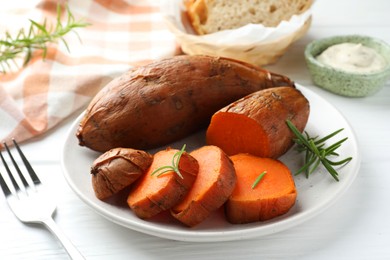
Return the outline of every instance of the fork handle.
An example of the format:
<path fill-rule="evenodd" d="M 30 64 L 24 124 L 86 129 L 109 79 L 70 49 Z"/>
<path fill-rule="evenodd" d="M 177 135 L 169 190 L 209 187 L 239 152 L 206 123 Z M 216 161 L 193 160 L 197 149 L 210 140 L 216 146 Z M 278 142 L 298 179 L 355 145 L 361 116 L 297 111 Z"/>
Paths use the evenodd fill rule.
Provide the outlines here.
<path fill-rule="evenodd" d="M 78 260 L 85 259 L 75 246 L 74 246 L 57 224 L 52 218 L 49 218 L 42 221 L 43 223 L 51 233 L 55 235 L 61 243 L 71 259 L 76 260 Z"/>

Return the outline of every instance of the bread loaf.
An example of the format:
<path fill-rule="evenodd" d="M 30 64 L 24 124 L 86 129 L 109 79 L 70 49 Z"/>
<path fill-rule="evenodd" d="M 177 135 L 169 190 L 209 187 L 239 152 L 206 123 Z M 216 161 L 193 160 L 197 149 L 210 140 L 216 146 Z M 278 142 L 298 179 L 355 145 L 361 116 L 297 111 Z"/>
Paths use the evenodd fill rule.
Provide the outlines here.
<path fill-rule="evenodd" d="M 250 23 L 257 24 L 262 24 L 267 27 L 276 27 L 281 21 L 290 19 L 293 15 L 302 13 L 308 9 L 312 4 L 312 0 L 232 0 L 186 0 L 185 4 L 189 19 L 196 33 L 202 35 L 228 29 L 235 29 Z"/>

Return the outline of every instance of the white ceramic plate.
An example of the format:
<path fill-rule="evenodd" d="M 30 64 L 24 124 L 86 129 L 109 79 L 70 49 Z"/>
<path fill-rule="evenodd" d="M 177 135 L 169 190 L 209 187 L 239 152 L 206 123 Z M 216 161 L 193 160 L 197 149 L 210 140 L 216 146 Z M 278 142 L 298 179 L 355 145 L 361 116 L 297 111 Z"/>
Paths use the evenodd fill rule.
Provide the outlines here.
<path fill-rule="evenodd" d="M 301 86 L 297 86 L 310 102 L 311 109 L 310 116 L 306 129 L 309 134 L 324 136 L 340 128 L 345 128 L 333 141 L 337 141 L 343 137 L 349 138 L 339 149 L 340 158 L 353 157 L 351 162 L 339 170 L 340 181 L 336 182 L 325 170 L 320 168 L 307 179 L 302 175 L 294 177 L 298 192 L 297 202 L 287 214 L 269 221 L 246 224 L 234 225 L 229 223 L 224 219 L 223 210 L 216 212 L 204 222 L 193 228 L 189 228 L 182 225 L 167 214 L 163 214 L 150 220 L 141 220 L 122 202 L 114 201 L 109 203 L 98 200 L 94 194 L 91 183 L 90 168 L 93 161 L 99 154 L 79 145 L 75 135 L 81 116 L 74 122 L 68 134 L 63 148 L 62 165 L 65 177 L 69 185 L 81 199 L 99 213 L 111 221 L 137 231 L 159 237 L 176 240 L 197 242 L 224 241 L 244 239 L 271 234 L 287 229 L 307 221 L 324 210 L 336 201 L 349 187 L 357 175 L 360 165 L 360 156 L 357 141 L 354 133 L 347 121 L 332 105 L 316 94 Z M 182 144 L 187 143 L 187 152 L 204 143 L 204 132 L 200 132 L 186 139 L 170 145 L 176 148 L 181 148 Z M 302 156 L 292 149 L 280 159 L 294 172 L 302 163 Z"/>

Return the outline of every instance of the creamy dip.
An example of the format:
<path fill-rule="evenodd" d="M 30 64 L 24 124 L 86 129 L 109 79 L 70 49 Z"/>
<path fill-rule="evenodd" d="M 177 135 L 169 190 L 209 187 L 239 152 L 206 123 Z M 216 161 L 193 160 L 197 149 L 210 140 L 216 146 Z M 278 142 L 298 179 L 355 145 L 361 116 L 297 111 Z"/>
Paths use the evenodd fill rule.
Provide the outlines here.
<path fill-rule="evenodd" d="M 370 73 L 379 71 L 383 69 L 387 64 L 385 58 L 379 54 L 376 50 L 365 46 L 361 44 L 351 43 L 340 43 L 332 46 L 328 48 L 316 57 L 318 61 L 322 62 L 322 63 L 332 67 L 338 69 L 348 72 L 357 73 Z"/>

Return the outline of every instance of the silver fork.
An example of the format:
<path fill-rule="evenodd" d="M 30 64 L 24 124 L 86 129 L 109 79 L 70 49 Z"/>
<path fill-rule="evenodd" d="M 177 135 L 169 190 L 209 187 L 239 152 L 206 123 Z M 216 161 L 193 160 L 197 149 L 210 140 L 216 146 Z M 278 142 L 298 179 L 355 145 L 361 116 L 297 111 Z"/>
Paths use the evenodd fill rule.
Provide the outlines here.
<path fill-rule="evenodd" d="M 0 156 L 8 175 L 8 179 L 0 173 L 0 185 L 10 208 L 20 221 L 26 223 L 35 223 L 42 224 L 55 235 L 62 244 L 71 259 L 85 259 L 65 235 L 55 222 L 52 217 L 53 214 L 56 209 L 56 205 L 53 199 L 53 196 L 43 189 L 41 182 L 15 140 L 13 140 L 14 145 L 24 164 L 28 174 L 24 174 L 19 167 L 11 153 L 9 148 L 6 143 L 3 143 L 15 169 L 15 171 L 11 171 L 0 150 Z"/>

